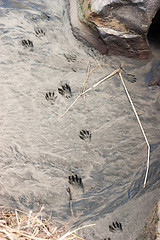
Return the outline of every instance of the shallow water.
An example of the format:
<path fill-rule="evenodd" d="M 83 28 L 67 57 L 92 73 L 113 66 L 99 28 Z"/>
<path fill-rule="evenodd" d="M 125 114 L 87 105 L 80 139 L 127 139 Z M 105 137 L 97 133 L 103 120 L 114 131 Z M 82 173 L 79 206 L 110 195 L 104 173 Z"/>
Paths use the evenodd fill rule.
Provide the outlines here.
<path fill-rule="evenodd" d="M 134 239 L 134 235 L 140 228 L 140 224 L 135 220 L 136 212 L 144 210 L 141 217 L 144 221 L 150 211 L 145 209 L 146 203 L 149 207 L 153 207 L 159 196 L 160 172 L 159 164 L 160 154 L 160 117 L 159 113 L 160 107 L 159 87 L 148 88 L 147 82 L 152 70 L 152 64 L 159 59 L 159 52 L 149 60 L 141 61 L 132 60 L 119 57 L 103 57 L 96 51 L 80 42 L 73 36 L 69 22 L 67 3 L 62 0 L 46 1 L 4 1 L 0 5 L 0 47 L 1 51 L 0 62 L 0 128 L 1 136 L 0 140 L 1 192 L 0 203 L 6 207 L 19 208 L 27 211 L 31 209 L 38 211 L 43 204 L 48 212 L 52 211 L 53 217 L 64 222 L 70 220 L 74 226 L 96 222 L 99 229 L 99 219 L 105 219 L 105 225 L 101 224 L 102 232 L 87 236 L 86 232 L 87 239 L 100 239 L 111 235 L 111 239 L 117 239 L 117 235 L 109 232 L 108 226 L 111 219 L 120 221 L 124 227 L 119 239 Z M 136 81 L 132 82 L 128 75 L 124 74 L 126 83 L 151 146 L 151 159 L 147 185 L 144 190 L 143 185 L 146 170 L 147 152 L 147 147 L 118 75 L 109 79 L 92 91 L 86 93 L 86 103 L 81 97 L 63 118 L 59 118 L 55 113 L 63 114 L 79 93 L 87 74 L 87 67 L 90 61 L 91 68 L 96 66 L 99 61 L 106 65 L 96 70 L 88 80 L 87 87 L 91 86 L 119 67 L 120 63 L 124 62 L 124 69 L 136 77 Z M 73 197 L 73 208 L 74 216 L 71 216 L 69 205 L 69 196 L 65 188 L 69 187 L 68 177 L 73 172 L 81 177 L 84 185 L 84 192 L 75 186 L 70 186 Z M 72 92 L 72 97 L 68 99 L 58 93 L 58 88 L 65 83 L 70 85 Z M 78 135 L 83 128 L 91 132 L 91 141 L 81 140 Z M 57 97 L 53 106 L 45 98 L 45 94 L 54 91 Z M 30 39 L 35 47 L 32 49 L 22 46 L 22 39 Z M 37 29 L 42 29 L 45 34 L 37 38 L 35 33 Z M 138 200 L 145 197 L 144 204 L 135 206 Z M 134 228 L 131 235 L 128 229 L 131 224 Z M 128 209 L 129 203 L 133 209 Z M 48 18 L 43 13 L 47 14 Z"/>

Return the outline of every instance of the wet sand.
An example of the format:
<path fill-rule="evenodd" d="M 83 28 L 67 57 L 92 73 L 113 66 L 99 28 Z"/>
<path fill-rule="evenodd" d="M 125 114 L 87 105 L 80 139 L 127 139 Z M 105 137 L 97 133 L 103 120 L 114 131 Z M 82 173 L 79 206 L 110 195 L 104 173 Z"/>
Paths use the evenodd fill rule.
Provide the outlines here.
<path fill-rule="evenodd" d="M 21 1 L 21 7 L 14 2 L 14 6 L 10 5 L 6 7 L 0 5 L 1 47 L 0 67 L 1 74 L 0 89 L 0 130 L 1 134 L 0 143 L 1 191 L 0 204 L 11 209 L 18 208 L 27 211 L 31 209 L 39 211 L 43 204 L 47 214 L 52 212 L 53 218 L 57 219 L 65 224 L 70 221 L 70 226 L 75 227 L 95 223 L 95 227 L 82 230 L 80 233 L 88 239 L 101 240 L 105 238 L 134 240 L 143 226 L 148 215 L 158 200 L 160 194 L 159 187 L 160 181 L 159 158 L 159 134 L 160 130 L 159 113 L 159 90 L 158 86 L 148 87 L 146 80 L 147 74 L 150 70 L 153 63 L 159 59 L 159 54 L 157 50 L 155 56 L 147 60 L 139 61 L 115 56 L 105 57 L 89 46 L 77 40 L 72 33 L 68 12 L 68 6 L 65 1 L 41 1 Z M 151 159 L 148 179 L 146 188 L 142 188 L 146 170 L 147 149 L 144 139 L 137 122 L 118 75 L 106 81 L 97 88 L 86 94 L 86 104 L 81 97 L 64 118 L 60 118 L 54 113 L 63 114 L 81 91 L 82 86 L 87 75 L 87 67 L 90 63 L 91 69 L 100 63 L 105 66 L 97 68 L 88 80 L 86 88 L 92 86 L 119 67 L 122 62 L 126 71 L 136 76 L 136 82 L 125 76 L 125 81 L 151 145 Z M 82 178 L 84 189 L 72 185 L 67 181 L 72 172 Z M 59 93 L 58 88 L 62 88 L 67 83 L 71 88 L 72 96 L 67 98 Z M 122 222 L 123 232 L 116 231 L 112 233 L 109 228 L 113 221 Z M 91 133 L 91 140 L 79 138 L 80 132 L 83 128 Z M 70 210 L 69 203 L 68 186 L 72 190 L 73 216 Z M 33 41 L 34 47 L 22 46 L 22 39 Z M 50 92 L 54 92 L 56 99 L 49 101 L 44 97 Z M 44 35 L 36 37 L 37 29 L 43 29 Z M 42 14 L 44 11 L 47 15 Z"/>

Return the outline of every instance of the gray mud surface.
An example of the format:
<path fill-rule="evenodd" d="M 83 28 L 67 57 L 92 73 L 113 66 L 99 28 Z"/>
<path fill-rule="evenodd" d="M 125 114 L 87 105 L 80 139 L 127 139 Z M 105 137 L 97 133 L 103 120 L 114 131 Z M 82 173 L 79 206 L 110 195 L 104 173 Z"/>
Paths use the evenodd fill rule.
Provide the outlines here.
<path fill-rule="evenodd" d="M 43 205 L 47 213 L 52 212 L 53 218 L 64 223 L 70 222 L 70 227 L 75 227 L 95 223 L 94 227 L 81 230 L 79 234 L 88 240 L 93 239 L 99 240 L 110 239 L 134 240 L 143 226 L 148 215 L 160 196 L 160 169 L 159 165 L 160 153 L 160 98 L 158 86 L 148 87 L 154 63 L 159 61 L 160 50 L 156 50 L 150 60 L 140 61 L 119 57 L 109 57 L 103 56 L 93 49 L 78 41 L 73 35 L 70 27 L 67 2 L 63 0 L 40 0 L 30 1 L 0 1 L 0 125 L 0 204 L 8 208 L 17 208 L 27 211 L 31 209 L 38 212 Z M 118 75 L 109 79 L 92 91 L 87 92 L 85 102 L 81 97 L 62 119 L 54 113 L 63 114 L 81 91 L 82 86 L 87 74 L 87 67 L 90 61 L 92 70 L 99 62 L 106 66 L 96 69 L 87 82 L 87 88 L 91 86 L 118 68 L 123 61 L 126 72 L 135 75 L 134 79 L 124 74 L 125 81 L 134 103 L 151 146 L 150 168 L 146 188 L 142 188 L 146 170 L 147 147 L 140 129 Z M 76 185 L 69 184 L 68 179 L 72 172 L 82 178 L 84 190 Z M 73 94 L 68 98 L 58 92 L 58 88 L 62 88 L 63 84 L 68 84 Z M 116 221 L 122 223 L 123 231 L 110 232 L 109 225 Z M 70 210 L 67 186 L 71 188 L 73 203 L 73 217 Z M 87 138 L 81 139 L 79 136 L 82 129 L 91 132 L 91 139 Z M 54 99 L 48 101 L 45 97 L 48 92 L 54 92 Z M 24 39 L 32 41 L 33 46 L 21 46 Z"/>

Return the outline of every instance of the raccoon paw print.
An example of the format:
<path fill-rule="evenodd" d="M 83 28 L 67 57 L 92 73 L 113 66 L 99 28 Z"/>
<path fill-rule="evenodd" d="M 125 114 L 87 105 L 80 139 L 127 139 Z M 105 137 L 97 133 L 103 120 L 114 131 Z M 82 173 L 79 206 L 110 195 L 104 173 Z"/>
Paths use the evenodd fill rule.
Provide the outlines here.
<path fill-rule="evenodd" d="M 135 83 L 137 80 L 136 76 L 131 74 L 128 74 L 127 80 L 132 83 Z"/>
<path fill-rule="evenodd" d="M 45 35 L 45 31 L 42 29 L 37 29 L 35 30 L 35 34 L 37 37 L 41 37 Z"/>
<path fill-rule="evenodd" d="M 68 181 L 71 185 L 75 185 L 79 186 L 83 189 L 84 189 L 82 181 L 82 178 L 77 176 L 76 174 L 72 174 L 72 175 L 68 177 Z"/>
<path fill-rule="evenodd" d="M 122 226 L 122 224 L 121 223 L 116 221 L 117 222 L 113 222 L 112 225 L 109 225 L 109 230 L 114 233 L 114 232 L 120 230 L 118 231 L 123 231 Z"/>
<path fill-rule="evenodd" d="M 132 74 L 125 72 L 123 73 L 125 78 L 126 78 L 128 82 L 133 83 L 135 83 L 137 80 L 136 76 Z"/>
<path fill-rule="evenodd" d="M 28 40 L 23 39 L 22 42 L 22 46 L 30 48 L 33 48 L 34 47 L 33 42 L 28 39 Z"/>
<path fill-rule="evenodd" d="M 69 62 L 75 62 L 77 60 L 77 56 L 75 55 L 68 54 L 64 54 L 64 56 L 67 60 Z"/>
<path fill-rule="evenodd" d="M 70 185 L 71 184 L 72 185 L 73 184 L 77 184 L 82 185 L 82 179 L 75 174 L 74 176 L 72 173 L 72 175 L 68 177 Z"/>
<path fill-rule="evenodd" d="M 47 92 L 49 93 L 46 93 L 45 97 L 47 101 L 48 101 L 52 104 L 50 105 L 53 105 L 57 97 L 58 96 L 55 96 L 54 92 L 50 93 L 52 92 Z"/>
<path fill-rule="evenodd" d="M 64 84 L 63 86 L 62 84 L 62 88 L 58 88 L 58 90 L 59 94 L 60 94 L 66 98 L 68 99 L 69 98 L 73 95 L 72 94 L 70 86 L 68 84 Z"/>
<path fill-rule="evenodd" d="M 50 20 L 50 16 L 45 13 L 42 13 L 40 16 L 40 17 L 42 20 L 46 20 L 49 21 Z"/>
<path fill-rule="evenodd" d="M 79 136 L 82 140 L 87 140 L 91 141 L 91 133 L 87 130 L 81 130 Z"/>

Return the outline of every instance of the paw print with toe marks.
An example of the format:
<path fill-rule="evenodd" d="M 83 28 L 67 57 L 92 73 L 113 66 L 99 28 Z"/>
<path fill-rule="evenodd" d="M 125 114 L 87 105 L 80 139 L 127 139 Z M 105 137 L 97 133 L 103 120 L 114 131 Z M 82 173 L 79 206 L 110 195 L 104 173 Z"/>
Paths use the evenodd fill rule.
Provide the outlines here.
<path fill-rule="evenodd" d="M 68 177 L 68 182 L 72 185 L 80 186 L 84 191 L 84 187 L 82 182 L 82 178 L 80 176 L 79 178 L 77 174 L 73 174 Z"/>
<path fill-rule="evenodd" d="M 35 33 L 36 37 L 40 37 L 45 36 L 45 31 L 42 29 L 35 29 Z"/>
<path fill-rule="evenodd" d="M 81 130 L 79 136 L 82 140 L 87 140 L 91 141 L 91 135 L 90 131 L 86 130 Z"/>
<path fill-rule="evenodd" d="M 116 221 L 117 222 L 113 222 L 112 225 L 109 225 L 109 230 L 114 233 L 116 231 L 123 231 L 122 224 L 121 223 Z"/>
<path fill-rule="evenodd" d="M 67 60 L 69 62 L 75 62 L 77 60 L 77 56 L 72 54 L 64 54 L 64 56 Z"/>
<path fill-rule="evenodd" d="M 63 96 L 68 99 L 69 98 L 73 95 L 72 94 L 70 86 L 67 84 L 63 84 L 65 85 L 61 85 L 61 88 L 58 88 L 59 95 L 60 94 Z"/>
<path fill-rule="evenodd" d="M 32 41 L 28 39 L 29 40 L 23 39 L 22 42 L 22 46 L 29 48 L 33 48 L 34 46 Z"/>
<path fill-rule="evenodd" d="M 128 73 L 125 71 L 124 70 L 123 74 L 127 81 L 131 83 L 135 83 L 137 80 L 136 76 L 134 74 Z"/>
<path fill-rule="evenodd" d="M 51 104 L 52 105 L 53 105 L 57 97 L 58 96 L 55 96 L 54 92 L 49 92 L 45 94 L 45 96 L 46 100 L 50 102 Z"/>

